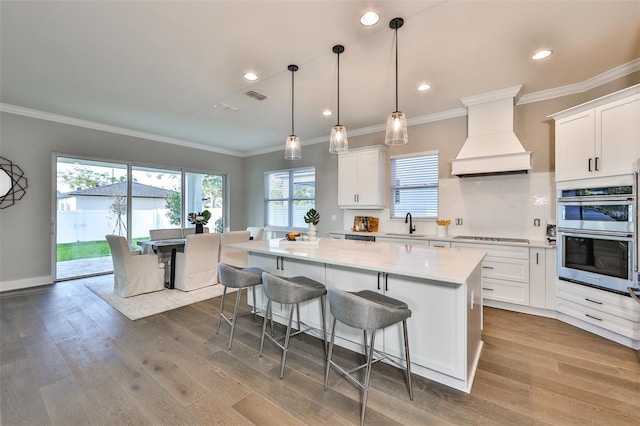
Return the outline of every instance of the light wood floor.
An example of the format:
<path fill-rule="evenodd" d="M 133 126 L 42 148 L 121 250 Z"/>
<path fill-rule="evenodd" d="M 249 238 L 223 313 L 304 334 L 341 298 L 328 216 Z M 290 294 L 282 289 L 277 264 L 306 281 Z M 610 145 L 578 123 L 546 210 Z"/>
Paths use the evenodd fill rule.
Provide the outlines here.
<path fill-rule="evenodd" d="M 116 425 L 245 424 L 268 425 L 327 424 L 334 425 L 357 424 L 359 420 L 359 391 L 332 371 L 329 391 L 323 392 L 323 352 L 317 340 L 306 336 L 292 340 L 284 380 L 278 379 L 279 353 L 272 344 L 265 343 L 265 356 L 258 357 L 261 319 L 242 318 L 231 352 L 226 349 L 229 329 L 224 326 L 219 336 L 215 334 L 219 298 L 133 322 L 97 297 L 83 285 L 87 280 L 61 283 L 36 290 L 0 296 L 1 335 L 0 356 L 0 424 L 5 425 Z M 380 363 L 373 369 L 366 424 L 455 425 L 640 425 L 640 365 L 637 352 L 555 320 L 486 308 L 483 338 L 485 344 L 472 392 L 468 395 L 414 375 L 414 401 L 409 401 L 401 371 Z M 359 357 L 342 349 L 337 355 L 345 362 L 359 362 Z"/>

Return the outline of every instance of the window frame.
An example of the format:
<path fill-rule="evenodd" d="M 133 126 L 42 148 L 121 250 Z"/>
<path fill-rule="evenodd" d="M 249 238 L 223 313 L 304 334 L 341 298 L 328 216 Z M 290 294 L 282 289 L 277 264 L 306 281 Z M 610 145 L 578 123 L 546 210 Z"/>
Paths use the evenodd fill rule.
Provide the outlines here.
<path fill-rule="evenodd" d="M 308 208 L 315 208 L 316 202 L 316 166 L 307 166 L 298 168 L 275 170 L 264 172 L 264 221 L 265 227 L 271 230 L 282 231 L 293 229 L 300 230 L 306 229 L 302 227 L 295 227 L 293 224 L 293 216 L 294 206 L 296 201 L 313 201 L 313 205 Z M 314 179 L 314 198 L 306 198 L 294 197 L 294 178 L 295 174 L 304 171 L 313 171 Z M 281 173 L 288 173 L 288 198 L 269 198 L 269 180 L 270 176 Z M 269 225 L 269 203 L 274 201 L 283 201 L 288 203 L 287 214 L 287 226 Z"/>
<path fill-rule="evenodd" d="M 411 212 L 413 219 L 426 220 L 437 220 L 439 212 L 439 171 L 440 165 L 439 150 L 432 150 L 423 152 L 395 155 L 391 156 L 389 165 L 390 175 L 390 209 L 389 211 L 390 219 L 405 219 L 406 213 L 401 216 L 396 214 L 395 209 L 395 193 L 399 190 L 412 188 L 416 189 L 417 188 L 436 188 L 435 204 L 436 206 L 434 215 L 423 215 Z M 395 184 L 394 164 L 395 160 L 402 159 L 424 157 L 432 157 L 436 157 L 435 183 L 427 183 L 423 185 L 410 185 L 404 186 Z M 433 201 L 433 197 L 424 199 L 424 201 Z"/>

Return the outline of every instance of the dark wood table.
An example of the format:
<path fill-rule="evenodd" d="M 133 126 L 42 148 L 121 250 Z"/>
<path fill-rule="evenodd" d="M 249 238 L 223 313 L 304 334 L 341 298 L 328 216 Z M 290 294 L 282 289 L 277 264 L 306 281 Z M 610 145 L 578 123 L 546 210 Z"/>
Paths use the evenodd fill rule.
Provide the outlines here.
<path fill-rule="evenodd" d="M 136 245 L 143 247 L 150 247 L 155 253 L 171 251 L 170 278 L 169 283 L 165 283 L 165 287 L 171 289 L 175 288 L 175 269 L 176 253 L 178 250 L 183 251 L 186 242 L 186 238 L 178 238 L 174 239 L 151 240 L 143 241 L 138 241 Z"/>

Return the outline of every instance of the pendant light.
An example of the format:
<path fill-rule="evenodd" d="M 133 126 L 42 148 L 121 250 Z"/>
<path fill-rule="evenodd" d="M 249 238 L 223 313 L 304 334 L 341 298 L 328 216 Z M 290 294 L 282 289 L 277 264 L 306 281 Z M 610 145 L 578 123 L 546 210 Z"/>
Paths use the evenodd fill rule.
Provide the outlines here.
<path fill-rule="evenodd" d="M 395 51 L 396 55 L 395 62 L 396 82 L 395 80 L 396 103 L 395 111 L 389 115 L 387 122 L 385 141 L 385 145 L 402 145 L 408 143 L 407 126 L 405 114 L 398 110 L 398 39 L 397 30 L 402 27 L 404 22 L 403 18 L 393 18 L 388 25 L 395 30 Z"/>
<path fill-rule="evenodd" d="M 340 65 L 339 58 L 340 54 L 344 52 L 344 46 L 340 45 L 334 45 L 332 51 L 337 54 L 337 63 L 338 67 L 337 76 L 337 123 L 331 130 L 329 152 L 336 154 L 348 151 L 347 129 L 340 124 Z"/>
<path fill-rule="evenodd" d="M 294 129 L 294 73 L 300 68 L 296 65 L 289 65 L 287 70 L 291 71 L 292 97 L 292 120 L 291 118 L 292 127 L 291 134 L 287 137 L 286 141 L 285 152 L 284 160 L 298 160 L 302 158 L 300 140 L 295 134 Z"/>

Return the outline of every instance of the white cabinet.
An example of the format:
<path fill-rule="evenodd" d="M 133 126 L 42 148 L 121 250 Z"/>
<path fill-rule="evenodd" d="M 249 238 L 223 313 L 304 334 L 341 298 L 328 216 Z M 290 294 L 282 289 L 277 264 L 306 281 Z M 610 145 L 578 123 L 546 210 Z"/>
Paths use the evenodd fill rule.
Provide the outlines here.
<path fill-rule="evenodd" d="M 556 307 L 557 311 L 599 328 L 604 329 L 636 341 L 636 346 L 640 338 L 640 306 L 629 297 L 569 282 L 559 281 L 558 285 Z"/>
<path fill-rule="evenodd" d="M 384 199 L 386 179 L 386 149 L 382 145 L 371 148 L 355 149 L 338 156 L 338 206 L 342 208 L 363 209 L 384 209 Z"/>
<path fill-rule="evenodd" d="M 258 267 L 275 275 L 283 277 L 305 276 L 321 283 L 325 285 L 325 266 L 322 264 L 277 256 L 277 257 L 259 254 L 260 253 L 250 253 L 249 264 L 253 267 Z M 300 320 L 306 324 L 320 330 L 322 329 L 321 312 L 321 306 L 318 298 L 307 302 L 300 303 Z M 289 305 L 282 306 L 280 303 L 272 302 L 272 309 L 274 317 L 278 317 L 288 320 L 289 310 Z M 260 284 L 256 289 L 256 305 L 260 309 L 265 311 L 267 302 Z M 252 292 L 248 292 L 248 303 L 252 305 Z"/>
<path fill-rule="evenodd" d="M 555 130 L 556 162 L 556 181 L 562 181 L 594 177 L 613 176 L 632 173 L 640 167 L 640 96 L 638 86 L 634 86 L 626 91 L 621 91 L 553 115 L 556 120 Z M 626 92 L 635 93 L 626 97 Z"/>
<path fill-rule="evenodd" d="M 452 247 L 459 247 L 486 250 L 487 254 L 482 264 L 483 277 L 482 281 L 483 298 L 496 301 L 529 306 L 529 247 L 465 243 L 452 243 Z"/>

